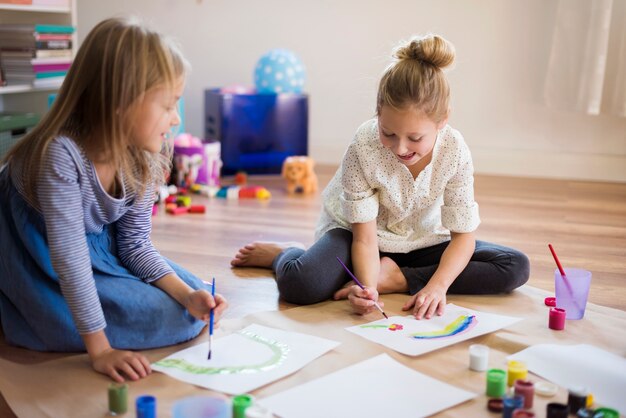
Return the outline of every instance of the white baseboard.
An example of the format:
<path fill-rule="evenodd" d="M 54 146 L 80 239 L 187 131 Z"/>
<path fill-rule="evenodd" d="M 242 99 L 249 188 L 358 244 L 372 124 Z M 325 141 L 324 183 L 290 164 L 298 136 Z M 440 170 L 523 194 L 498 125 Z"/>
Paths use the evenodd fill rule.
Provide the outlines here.
<path fill-rule="evenodd" d="M 539 152 L 534 151 L 481 149 L 473 147 L 472 154 L 476 173 L 528 177 L 535 177 L 592 181 L 626 182 L 626 155 L 607 155 L 553 152 L 549 151 Z"/>

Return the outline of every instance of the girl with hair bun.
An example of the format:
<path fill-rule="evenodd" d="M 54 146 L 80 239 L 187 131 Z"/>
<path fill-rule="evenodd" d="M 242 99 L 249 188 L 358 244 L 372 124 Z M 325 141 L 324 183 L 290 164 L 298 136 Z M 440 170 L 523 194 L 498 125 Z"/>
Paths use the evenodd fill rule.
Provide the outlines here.
<path fill-rule="evenodd" d="M 359 127 L 343 158 L 341 166 L 323 193 L 323 208 L 316 232 L 316 242 L 307 250 L 293 243 L 254 242 L 240 249 L 231 263 L 234 267 L 245 266 L 271 267 L 275 272 L 279 292 L 286 301 L 299 304 L 311 304 L 327 299 L 348 299 L 355 312 L 365 314 L 374 310 L 379 294 L 405 292 L 412 294 L 402 309 L 412 311 L 417 320 L 443 314 L 447 293 L 468 294 L 492 294 L 509 292 L 525 283 L 529 276 L 529 259 L 517 250 L 474 239 L 474 233 L 480 222 L 478 205 L 474 199 L 472 158 L 462 134 L 448 125 L 450 88 L 443 70 L 454 62 L 455 52 L 453 45 L 440 36 L 428 35 L 411 39 L 394 50 L 394 60 L 383 73 L 378 90 L 375 117 Z M 364 286 L 364 290 L 354 284 L 335 257 L 345 260 Z"/>

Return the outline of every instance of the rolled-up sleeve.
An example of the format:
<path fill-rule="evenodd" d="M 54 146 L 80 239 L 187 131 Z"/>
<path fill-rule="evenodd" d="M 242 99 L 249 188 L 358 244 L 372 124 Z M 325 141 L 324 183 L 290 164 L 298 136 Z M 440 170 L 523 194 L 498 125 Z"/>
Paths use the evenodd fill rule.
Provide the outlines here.
<path fill-rule="evenodd" d="M 353 142 L 349 147 L 344 156 L 342 164 L 342 186 L 341 203 L 344 216 L 347 222 L 352 223 L 365 223 L 377 218 L 379 209 L 379 196 L 376 190 L 372 188 L 368 182 L 364 172 L 364 168 L 358 154 L 358 144 Z"/>
<path fill-rule="evenodd" d="M 442 225 L 452 232 L 461 233 L 471 232 L 477 229 L 480 223 L 479 210 L 478 204 L 474 201 L 474 190 L 473 165 L 470 152 L 465 145 L 459 151 L 459 161 L 456 172 L 450 179 L 445 187 L 444 196 L 444 204 L 441 208 L 441 213 Z"/>

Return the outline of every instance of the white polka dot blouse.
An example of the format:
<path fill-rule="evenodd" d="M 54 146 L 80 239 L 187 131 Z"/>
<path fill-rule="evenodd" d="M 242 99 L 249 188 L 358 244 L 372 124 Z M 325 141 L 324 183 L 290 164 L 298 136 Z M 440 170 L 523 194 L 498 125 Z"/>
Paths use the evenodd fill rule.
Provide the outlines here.
<path fill-rule="evenodd" d="M 338 228 L 351 229 L 351 223 L 364 223 L 376 219 L 379 249 L 383 252 L 404 253 L 442 243 L 450 239 L 450 231 L 459 233 L 475 231 L 480 222 L 478 206 L 474 199 L 473 178 L 473 165 L 470 152 L 460 132 L 447 125 L 439 133 L 434 147 L 431 161 L 414 180 L 408 168 L 397 159 L 393 152 L 383 147 L 379 137 L 378 120 L 374 118 L 361 125 L 346 152 L 340 167 L 323 193 L 323 209 L 316 231 L 316 239 L 331 229 Z"/>

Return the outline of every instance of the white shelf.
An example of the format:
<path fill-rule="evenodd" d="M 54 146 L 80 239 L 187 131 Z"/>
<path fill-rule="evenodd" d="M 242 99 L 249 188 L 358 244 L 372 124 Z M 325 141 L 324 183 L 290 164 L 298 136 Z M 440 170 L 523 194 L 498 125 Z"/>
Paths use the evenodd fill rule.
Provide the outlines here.
<path fill-rule="evenodd" d="M 31 85 L 12 85 L 0 87 L 0 95 L 6 94 L 19 93 L 31 92 L 42 91 L 51 91 L 58 90 L 61 86 L 34 87 Z"/>
<path fill-rule="evenodd" d="M 68 6 L 58 6 L 30 5 L 8 4 L 0 4 L 0 10 L 8 10 L 17 11 L 34 12 L 57 13 L 69 13 L 72 9 Z"/>

